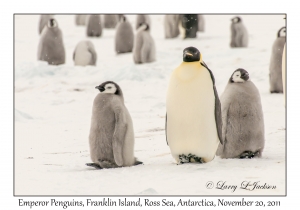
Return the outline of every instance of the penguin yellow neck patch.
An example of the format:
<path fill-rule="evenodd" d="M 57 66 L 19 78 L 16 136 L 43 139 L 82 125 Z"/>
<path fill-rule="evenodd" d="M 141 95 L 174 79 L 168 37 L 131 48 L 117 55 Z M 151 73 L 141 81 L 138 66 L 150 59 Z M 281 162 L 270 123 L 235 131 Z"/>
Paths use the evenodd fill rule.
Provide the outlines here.
<path fill-rule="evenodd" d="M 203 70 L 202 66 L 201 66 L 199 61 L 194 61 L 196 62 L 182 62 L 182 63 L 175 71 L 175 76 L 182 81 L 189 81 L 193 79 Z"/>

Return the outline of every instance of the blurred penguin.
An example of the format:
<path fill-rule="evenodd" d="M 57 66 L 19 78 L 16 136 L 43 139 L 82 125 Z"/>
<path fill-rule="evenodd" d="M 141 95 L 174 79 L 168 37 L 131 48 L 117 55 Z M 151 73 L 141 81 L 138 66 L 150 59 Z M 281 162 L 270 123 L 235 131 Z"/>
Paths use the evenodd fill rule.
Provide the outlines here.
<path fill-rule="evenodd" d="M 86 23 L 86 21 L 87 15 L 76 15 L 75 17 L 75 21 L 76 25 L 85 25 Z"/>
<path fill-rule="evenodd" d="M 179 34 L 179 27 L 178 29 L 180 15 L 176 14 L 171 14 L 173 15 L 165 15 L 164 20 L 164 26 L 165 34 L 165 38 L 174 38 L 178 36 Z"/>
<path fill-rule="evenodd" d="M 99 37 L 102 35 L 102 28 L 101 19 L 100 15 L 90 15 L 88 16 L 87 25 L 87 31 L 86 29 L 87 36 L 92 37 L 94 36 Z"/>
<path fill-rule="evenodd" d="M 97 54 L 95 50 L 94 46 L 92 42 L 87 40 L 88 41 L 82 41 L 78 43 L 74 51 L 73 55 L 74 65 L 79 66 L 94 65 L 95 67 L 97 59 Z"/>
<path fill-rule="evenodd" d="M 199 14 L 198 14 L 198 31 L 200 32 L 204 32 L 205 27 L 205 23 L 204 16 Z"/>
<path fill-rule="evenodd" d="M 122 53 L 132 52 L 133 47 L 134 37 L 133 29 L 130 23 L 128 22 L 126 17 L 122 15 L 121 19 L 116 28 L 115 41 L 115 49 L 117 53 L 117 54 Z"/>
<path fill-rule="evenodd" d="M 244 25 L 241 18 L 237 16 L 230 20 L 232 21 L 231 26 L 231 41 L 230 45 L 232 48 L 239 47 L 247 47 L 248 45 L 248 34 L 247 30 Z"/>
<path fill-rule="evenodd" d="M 136 17 L 136 29 L 138 29 L 142 23 L 146 23 L 150 28 L 151 24 L 150 16 L 145 14 L 138 14 Z"/>
<path fill-rule="evenodd" d="M 40 15 L 39 28 L 39 34 L 43 33 L 42 32 L 42 31 L 47 24 L 49 20 L 49 19 L 53 18 L 54 15 Z"/>
<path fill-rule="evenodd" d="M 286 42 L 286 27 L 281 27 L 283 28 L 280 28 L 277 34 L 277 37 L 273 44 L 271 57 L 269 69 L 270 89 L 271 94 L 272 93 L 283 93 L 282 74 L 282 59 L 284 46 Z"/>
<path fill-rule="evenodd" d="M 38 60 L 46 61 L 51 65 L 55 65 L 64 64 L 65 62 L 65 49 L 64 47 L 62 33 L 58 26 L 58 24 L 56 20 L 52 18 L 51 18 L 43 30 L 40 39 L 38 49 Z"/>
<path fill-rule="evenodd" d="M 284 47 L 282 58 L 282 78 L 283 86 L 284 100 L 286 97 L 285 98 L 286 93 L 286 89 L 285 86 L 286 82 L 285 84 L 286 78 L 286 44 Z M 285 100 L 283 101 L 286 103 Z M 284 105 L 286 106 L 286 104 Z"/>
<path fill-rule="evenodd" d="M 119 19 L 118 15 L 107 14 L 105 15 L 104 16 L 104 28 L 115 28 L 117 24 Z"/>
<path fill-rule="evenodd" d="M 149 25 L 145 23 L 142 23 L 138 29 L 134 40 L 133 57 L 136 64 L 152 62 L 155 61 L 155 44 L 153 39 L 150 33 L 149 29 Z"/>
<path fill-rule="evenodd" d="M 181 38 L 185 39 L 186 38 L 195 38 L 197 37 L 198 25 L 198 15 L 196 14 L 182 14 L 184 15 L 180 15 L 179 29 L 181 36 Z"/>
<path fill-rule="evenodd" d="M 217 152 L 217 155 L 223 158 L 246 158 L 261 157 L 265 145 L 264 128 L 264 121 L 262 108 L 260 95 L 258 90 L 252 81 L 249 80 L 249 73 L 245 70 L 240 68 L 240 69 L 235 70 L 230 78 L 225 90 L 221 96 L 222 120 L 223 124 L 222 131 L 223 144 L 219 144 Z"/>

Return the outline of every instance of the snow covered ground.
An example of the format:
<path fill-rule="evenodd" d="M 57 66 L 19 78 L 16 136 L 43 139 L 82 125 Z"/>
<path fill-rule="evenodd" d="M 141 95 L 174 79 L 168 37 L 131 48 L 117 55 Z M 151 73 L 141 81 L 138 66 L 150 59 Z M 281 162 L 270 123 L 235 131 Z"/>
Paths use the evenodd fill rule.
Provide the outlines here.
<path fill-rule="evenodd" d="M 49 66 L 46 62 L 37 61 L 37 49 L 39 40 L 38 27 L 39 15 L 15 15 L 15 195 L 22 195 L 285 195 L 286 179 L 285 111 L 283 94 L 269 94 L 268 70 L 272 46 L 278 31 L 285 23 L 282 15 L 241 15 L 249 34 L 249 47 L 245 49 L 233 49 L 229 48 L 230 36 L 230 20 L 234 15 L 205 15 L 205 33 L 198 32 L 197 39 L 182 40 L 178 38 L 166 40 L 164 36 L 163 15 L 151 15 L 151 33 L 155 41 L 157 62 L 139 65 L 134 65 L 132 53 L 116 55 L 114 48 L 114 29 L 104 29 L 101 38 L 86 38 L 85 27 L 75 25 L 75 15 L 56 15 L 59 26 L 62 30 L 66 54 L 66 64 L 58 66 Z M 182 50 L 189 46 L 196 46 L 203 55 L 203 59 L 214 74 L 219 95 L 221 95 L 233 71 L 238 68 L 244 68 L 250 73 L 250 77 L 259 90 L 261 95 L 264 114 L 266 143 L 262 158 L 248 160 L 215 158 L 212 162 L 204 164 L 192 164 L 176 165 L 167 146 L 164 133 L 166 93 L 170 74 L 182 61 Z M 96 170 L 84 165 L 90 161 L 88 139 L 93 99 L 99 93 L 94 87 L 107 80 L 112 80 L 118 83 L 123 91 L 126 105 L 132 117 L 135 131 L 135 156 L 145 164 L 125 168 Z M 98 56 L 97 67 L 75 67 L 72 60 L 73 50 L 78 42 L 87 39 L 94 43 Z M 252 190 L 239 189 L 244 181 L 261 185 L 277 186 L 275 189 L 259 189 Z M 237 186 L 236 190 L 228 189 L 221 190 L 216 188 L 218 182 L 228 187 Z M 126 15 L 134 27 L 136 15 Z M 214 189 L 207 189 L 207 182 L 214 182 Z"/>

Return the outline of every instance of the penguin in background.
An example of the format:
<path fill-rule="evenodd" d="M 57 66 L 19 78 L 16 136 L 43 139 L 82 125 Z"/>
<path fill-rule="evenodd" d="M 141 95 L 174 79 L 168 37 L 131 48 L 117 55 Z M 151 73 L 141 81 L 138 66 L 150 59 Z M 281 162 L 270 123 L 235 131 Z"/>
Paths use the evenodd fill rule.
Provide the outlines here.
<path fill-rule="evenodd" d="M 43 33 L 42 32 L 42 31 L 47 24 L 49 20 L 50 19 L 54 17 L 54 15 L 50 15 L 48 14 L 46 15 L 40 15 L 39 26 L 39 34 Z"/>
<path fill-rule="evenodd" d="M 64 64 L 65 62 L 65 50 L 63 40 L 62 32 L 58 26 L 58 24 L 56 20 L 52 18 L 51 18 L 43 30 L 40 39 L 38 47 L 38 60 L 47 61 L 49 65 L 57 65 Z"/>
<path fill-rule="evenodd" d="M 117 53 L 117 54 L 122 53 L 132 52 L 133 48 L 134 40 L 134 36 L 133 29 L 131 25 L 127 20 L 128 19 L 124 16 L 122 16 L 122 17 L 116 28 L 115 41 L 115 49 Z"/>
<path fill-rule="evenodd" d="M 283 87 L 284 99 L 286 99 L 286 86 L 285 88 L 286 82 L 285 84 L 286 78 L 286 44 L 285 44 L 282 57 L 282 79 Z M 284 101 L 285 103 L 285 100 Z M 285 105 L 286 107 L 286 104 Z"/>
<path fill-rule="evenodd" d="M 217 155 L 223 158 L 246 158 L 261 157 L 265 145 L 264 128 L 264 121 L 260 95 L 258 90 L 254 84 L 249 78 L 249 74 L 246 70 L 239 68 L 233 72 L 225 89 L 221 96 L 223 128 L 222 129 L 222 136 L 224 143 L 219 145 L 217 152 Z"/>
<path fill-rule="evenodd" d="M 282 61 L 283 51 L 286 41 L 286 27 L 281 27 L 283 28 L 280 28 L 277 34 L 277 37 L 273 44 L 269 70 L 270 91 L 272 93 L 283 93 L 282 73 Z"/>
<path fill-rule="evenodd" d="M 146 23 L 150 28 L 151 24 L 150 16 L 145 14 L 139 14 L 137 15 L 136 16 L 136 30 L 140 27 L 142 23 Z"/>
<path fill-rule="evenodd" d="M 246 28 L 243 23 L 241 18 L 237 16 L 230 20 L 232 21 L 231 26 L 231 41 L 230 45 L 232 48 L 243 47 L 247 47 L 248 45 L 248 33 Z"/>
<path fill-rule="evenodd" d="M 205 20 L 203 15 L 198 14 L 198 31 L 200 32 L 204 32 L 205 26 Z"/>
<path fill-rule="evenodd" d="M 98 169 L 107 168 L 115 168 L 143 164 L 134 157 L 134 131 L 131 117 L 124 103 L 124 98 L 123 93 L 119 85 L 112 81 L 108 81 L 94 87 L 100 91 L 95 98 L 93 103 L 91 124 L 89 136 L 90 156 L 93 162 L 85 164 Z"/>
<path fill-rule="evenodd" d="M 166 140 L 172 155 L 178 164 L 193 162 L 204 163 L 212 161 L 215 157 L 216 151 L 220 142 L 222 143 L 222 128 L 221 105 L 215 84 L 215 80 L 212 72 L 203 61 L 202 55 L 198 49 L 194 47 L 189 47 L 184 49 L 183 54 L 183 62 L 172 72 L 167 93 L 166 110 L 167 108 L 165 131 L 166 129 Z"/>
<path fill-rule="evenodd" d="M 104 20 L 104 28 L 115 28 L 119 20 L 119 19 L 118 15 L 112 14 L 107 14 L 103 16 Z"/>
<path fill-rule="evenodd" d="M 164 25 L 165 37 L 166 39 L 173 38 L 177 37 L 179 35 L 179 31 L 178 24 L 179 26 L 180 15 L 176 14 L 173 14 L 169 15 L 165 15 L 164 20 Z"/>
<path fill-rule="evenodd" d="M 181 36 L 181 38 L 185 39 L 186 38 L 195 38 L 197 37 L 198 25 L 198 15 L 196 14 L 182 14 L 184 15 L 180 15 L 179 29 Z"/>
<path fill-rule="evenodd" d="M 74 51 L 73 55 L 74 65 L 77 66 L 81 66 L 94 65 L 95 67 L 97 60 L 97 54 L 95 50 L 95 48 L 92 42 L 88 40 L 86 41 L 82 41 L 78 43 Z"/>
<path fill-rule="evenodd" d="M 88 18 L 87 22 L 87 26 L 86 33 L 88 37 L 100 37 L 102 34 L 102 26 L 101 19 L 100 15 L 89 15 Z"/>
<path fill-rule="evenodd" d="M 83 26 L 87 23 L 86 22 L 87 15 L 77 14 L 79 15 L 75 15 L 75 24 L 79 26 Z"/>
<path fill-rule="evenodd" d="M 155 45 L 154 41 L 150 33 L 150 29 L 148 24 L 144 23 L 143 22 L 137 31 L 137 32 L 134 39 L 133 58 L 136 64 L 147 63 L 155 61 L 156 52 Z"/>

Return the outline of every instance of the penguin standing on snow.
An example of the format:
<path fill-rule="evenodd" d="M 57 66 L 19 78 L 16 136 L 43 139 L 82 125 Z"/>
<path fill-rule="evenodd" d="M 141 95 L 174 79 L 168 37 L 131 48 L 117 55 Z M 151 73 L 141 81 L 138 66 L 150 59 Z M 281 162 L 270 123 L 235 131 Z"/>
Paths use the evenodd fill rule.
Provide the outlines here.
<path fill-rule="evenodd" d="M 125 16 L 122 16 L 120 21 L 117 26 L 116 30 L 115 41 L 115 49 L 117 53 L 117 54 L 122 53 L 132 52 L 133 48 L 134 40 L 134 36 L 133 29 L 131 25 L 127 20 Z"/>
<path fill-rule="evenodd" d="M 230 20 L 232 21 L 231 28 L 231 41 L 230 45 L 232 48 L 239 47 L 247 47 L 248 45 L 248 33 L 246 28 L 243 23 L 241 18 L 240 17 L 236 17 Z"/>
<path fill-rule="evenodd" d="M 176 14 L 172 15 L 165 15 L 164 20 L 164 24 L 165 38 L 169 39 L 170 38 L 174 38 L 178 36 L 179 34 L 179 27 L 178 29 L 180 15 Z"/>
<path fill-rule="evenodd" d="M 221 97 L 223 126 L 222 131 L 222 135 L 224 143 L 218 146 L 217 155 L 223 158 L 246 158 L 261 157 L 265 142 L 264 131 L 264 121 L 260 95 L 258 90 L 254 84 L 249 79 L 249 75 L 247 71 L 243 69 L 236 69 L 233 73 L 229 80 L 224 92 Z"/>
<path fill-rule="evenodd" d="M 76 25 L 85 25 L 86 21 L 87 15 L 83 15 L 79 14 L 81 15 L 76 15 L 75 17 L 75 21 Z"/>
<path fill-rule="evenodd" d="M 196 14 L 183 14 L 185 15 L 180 15 L 180 19 L 179 28 L 181 36 L 183 39 L 188 38 L 195 38 L 197 37 L 198 25 L 198 15 Z"/>
<path fill-rule="evenodd" d="M 282 61 L 283 51 L 286 41 L 286 27 L 283 27 L 278 31 L 276 40 L 274 41 L 272 49 L 272 53 L 270 63 L 269 70 L 270 90 L 271 93 L 283 93 L 282 73 Z"/>
<path fill-rule="evenodd" d="M 65 62 L 65 51 L 62 34 L 61 30 L 58 28 L 58 24 L 56 20 L 52 18 L 53 19 L 49 19 L 48 23 L 43 30 L 40 39 L 38 47 L 38 60 L 46 61 L 51 65 L 57 65 L 64 64 Z"/>
<path fill-rule="evenodd" d="M 198 31 L 203 32 L 204 32 L 205 24 L 204 16 L 199 14 L 198 15 Z"/>
<path fill-rule="evenodd" d="M 102 28 L 101 19 L 100 15 L 90 15 L 88 16 L 87 27 L 87 31 L 86 29 L 87 36 L 92 37 L 94 36 L 99 37 L 102 35 Z"/>
<path fill-rule="evenodd" d="M 149 25 L 142 23 L 136 34 L 134 41 L 133 56 L 134 62 L 137 64 L 143 63 L 147 63 L 155 61 L 155 44 L 153 39 L 150 33 L 149 29 Z"/>
<path fill-rule="evenodd" d="M 117 15 L 107 14 L 105 15 L 104 16 L 104 28 L 115 28 L 119 20 L 119 16 Z"/>
<path fill-rule="evenodd" d="M 53 15 L 40 15 L 39 28 L 39 34 L 43 33 L 42 32 L 42 31 L 47 24 L 49 20 L 49 19 L 53 18 Z"/>
<path fill-rule="evenodd" d="M 107 81 L 96 87 L 100 92 L 94 100 L 93 104 L 91 124 L 89 137 L 90 155 L 93 163 L 88 163 L 85 165 L 94 167 L 98 169 L 107 168 L 114 168 L 142 164 L 142 162 L 136 160 L 134 156 L 134 133 L 132 119 L 127 109 L 124 104 L 124 100 L 122 91 L 118 84 L 111 81 Z"/>
<path fill-rule="evenodd" d="M 172 73 L 168 89 L 166 105 L 167 110 L 166 121 L 166 139 L 171 151 L 173 157 L 177 163 L 197 162 L 202 163 L 208 162 L 214 159 L 219 142 L 223 143 L 221 134 L 222 130 L 221 105 L 215 85 L 214 77 L 212 72 L 202 60 L 202 56 L 198 49 L 194 47 L 189 47 L 184 49 L 183 54 L 183 61 Z"/>
<path fill-rule="evenodd" d="M 141 24 L 145 23 L 146 24 L 150 27 L 151 25 L 150 16 L 145 14 L 138 14 L 136 17 L 136 29 L 138 29 L 141 25 Z"/>
<path fill-rule="evenodd" d="M 74 51 L 73 56 L 74 64 L 77 66 L 96 65 L 97 58 L 97 54 L 94 47 L 93 43 L 90 41 L 82 41 L 78 43 Z"/>

